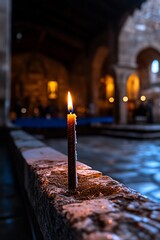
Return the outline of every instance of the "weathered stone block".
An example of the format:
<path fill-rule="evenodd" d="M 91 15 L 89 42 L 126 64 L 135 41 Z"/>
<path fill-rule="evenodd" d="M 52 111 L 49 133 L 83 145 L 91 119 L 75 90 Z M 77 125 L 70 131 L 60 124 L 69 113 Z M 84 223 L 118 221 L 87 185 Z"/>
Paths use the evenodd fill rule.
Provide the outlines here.
<path fill-rule="evenodd" d="M 45 147 L 28 150 L 22 152 L 24 162 L 26 166 L 25 171 L 26 176 L 25 181 L 25 186 L 30 202 L 33 207 L 45 240 L 66 240 L 84 240 L 138 240 L 142 239 L 149 240 L 156 240 L 160 239 L 160 204 L 156 203 L 118 182 L 108 176 L 104 176 L 98 171 L 93 170 L 88 166 L 77 161 L 78 186 L 76 192 L 70 193 L 67 187 L 67 162 L 63 155 L 56 156 L 58 154 L 55 150 Z M 16 134 L 12 134 L 13 138 L 19 149 L 21 149 L 21 144 L 16 139 Z M 20 138 L 23 142 L 23 133 Z M 51 154 L 53 150 L 53 155 Z M 47 156 L 47 151 L 49 152 Z"/>

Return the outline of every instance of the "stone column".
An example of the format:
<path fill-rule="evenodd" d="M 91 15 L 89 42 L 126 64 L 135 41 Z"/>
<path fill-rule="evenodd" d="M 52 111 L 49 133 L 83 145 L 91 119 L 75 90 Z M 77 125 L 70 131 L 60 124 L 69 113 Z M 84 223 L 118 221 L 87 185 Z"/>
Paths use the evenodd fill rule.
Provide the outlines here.
<path fill-rule="evenodd" d="M 10 32 L 11 34 L 10 25 L 10 19 L 11 15 L 10 8 L 11 3 L 10 0 L 0 0 L 0 127 L 5 126 L 8 124 L 9 120 L 10 97 Z"/>
<path fill-rule="evenodd" d="M 123 97 L 126 96 L 126 85 L 128 78 L 135 70 L 134 68 L 118 66 L 114 66 L 115 72 L 116 72 L 117 82 L 117 88 L 119 95 L 119 123 L 122 124 L 127 124 L 127 103 L 123 101 Z"/>

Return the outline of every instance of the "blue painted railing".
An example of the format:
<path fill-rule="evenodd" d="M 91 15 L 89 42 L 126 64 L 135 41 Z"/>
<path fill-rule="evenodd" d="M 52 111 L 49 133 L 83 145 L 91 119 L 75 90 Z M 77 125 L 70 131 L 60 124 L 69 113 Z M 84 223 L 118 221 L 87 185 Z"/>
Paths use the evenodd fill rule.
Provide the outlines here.
<path fill-rule="evenodd" d="M 48 119 L 44 118 L 19 118 L 15 120 L 14 121 L 13 123 L 18 126 L 29 128 L 55 128 L 62 127 L 60 128 L 66 127 L 66 125 L 67 123 L 65 118 L 52 118 Z M 77 118 L 77 124 L 78 126 L 95 124 L 96 123 L 104 123 L 109 124 L 113 123 L 113 117 L 108 117 L 108 116 L 106 117 L 95 117 L 81 118 Z"/>

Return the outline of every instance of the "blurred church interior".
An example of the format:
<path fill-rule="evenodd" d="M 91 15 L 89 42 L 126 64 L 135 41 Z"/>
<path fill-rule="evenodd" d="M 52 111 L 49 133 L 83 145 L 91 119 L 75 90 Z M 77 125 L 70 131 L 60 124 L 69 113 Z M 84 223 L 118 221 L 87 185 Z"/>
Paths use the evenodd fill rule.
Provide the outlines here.
<path fill-rule="evenodd" d="M 76 1 L 69 0 L 63 1 L 21 1 L 17 0 L 9 1 L 1 1 L 1 39 L 0 43 L 1 51 L 0 65 L 1 77 L 1 89 L 0 93 L 1 101 L 0 109 L 1 113 L 1 125 L 19 118 L 30 118 L 35 117 L 50 118 L 55 117 L 64 118 L 66 114 L 66 95 L 68 90 L 72 91 L 75 111 L 79 117 L 107 117 L 111 119 L 111 123 L 119 124 L 156 123 L 160 123 L 160 112 L 159 101 L 160 95 L 159 38 L 160 20 L 158 6 L 160 4 L 158 0 L 152 1 L 136 0 L 110 1 Z"/>

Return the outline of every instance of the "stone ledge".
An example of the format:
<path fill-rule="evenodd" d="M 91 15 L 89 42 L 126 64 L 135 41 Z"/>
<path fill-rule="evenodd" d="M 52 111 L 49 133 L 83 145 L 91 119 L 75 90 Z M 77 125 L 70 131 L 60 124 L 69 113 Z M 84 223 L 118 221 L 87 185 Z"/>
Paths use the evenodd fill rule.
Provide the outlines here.
<path fill-rule="evenodd" d="M 11 134 L 15 144 L 21 153 L 22 159 L 17 159 L 17 161 L 23 161 L 24 165 L 24 185 L 29 198 L 30 202 L 33 207 L 45 240 L 94 240 L 138 240 L 142 239 L 149 240 L 160 240 L 160 204 L 156 203 L 118 182 L 107 176 L 103 176 L 101 172 L 93 170 L 89 166 L 77 161 L 78 185 L 76 194 L 70 194 L 67 190 L 67 157 L 42 143 L 23 131 L 17 131 L 12 131 Z"/>

